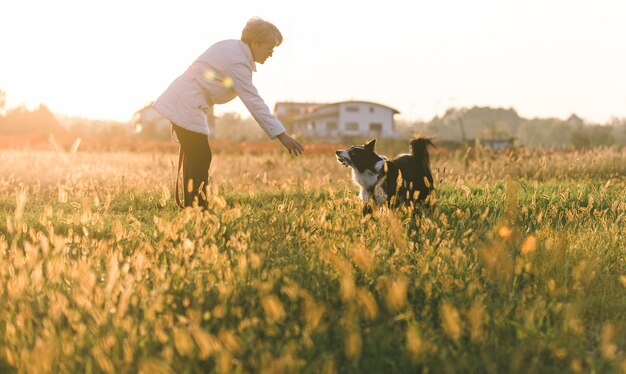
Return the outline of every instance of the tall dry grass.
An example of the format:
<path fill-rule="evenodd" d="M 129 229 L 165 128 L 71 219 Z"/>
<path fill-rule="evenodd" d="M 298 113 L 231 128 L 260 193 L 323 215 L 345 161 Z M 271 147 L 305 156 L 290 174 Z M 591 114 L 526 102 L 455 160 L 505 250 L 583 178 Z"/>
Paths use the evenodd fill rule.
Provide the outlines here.
<path fill-rule="evenodd" d="M 439 151 L 433 159 L 437 191 L 437 207 L 416 212 L 377 210 L 373 217 L 361 218 L 356 187 L 350 182 L 348 170 L 337 164 L 331 152 L 294 159 L 279 153 L 255 155 L 216 154 L 212 168 L 208 211 L 175 209 L 172 192 L 177 154 L 81 153 L 11 151 L 0 153 L 0 332 L 0 370 L 26 372 L 481 372 L 624 372 L 626 368 L 626 238 L 624 233 L 626 156 L 623 151 L 603 149 L 585 153 L 526 151 L 505 155 Z"/>

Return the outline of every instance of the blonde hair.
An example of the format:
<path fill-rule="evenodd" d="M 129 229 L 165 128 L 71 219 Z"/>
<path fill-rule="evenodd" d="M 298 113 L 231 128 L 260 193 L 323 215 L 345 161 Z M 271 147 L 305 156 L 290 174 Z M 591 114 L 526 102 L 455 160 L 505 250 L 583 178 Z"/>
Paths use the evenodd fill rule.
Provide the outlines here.
<path fill-rule="evenodd" d="M 241 39 L 244 42 L 249 45 L 255 42 L 259 43 L 270 42 L 275 42 L 277 46 L 281 44 L 283 40 L 282 34 L 275 25 L 258 17 L 252 17 L 246 24 L 242 32 Z"/>

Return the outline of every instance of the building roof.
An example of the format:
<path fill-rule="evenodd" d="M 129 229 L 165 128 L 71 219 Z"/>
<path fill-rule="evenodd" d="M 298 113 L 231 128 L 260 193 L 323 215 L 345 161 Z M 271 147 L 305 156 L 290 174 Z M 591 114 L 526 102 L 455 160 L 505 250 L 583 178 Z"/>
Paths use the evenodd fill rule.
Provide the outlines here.
<path fill-rule="evenodd" d="M 277 109 L 280 106 L 295 106 L 300 107 L 305 106 L 309 107 L 312 106 L 319 105 L 319 103 L 305 102 L 286 101 L 282 101 L 280 102 L 276 102 L 274 108 L 275 113 Z"/>
<path fill-rule="evenodd" d="M 392 111 L 393 114 L 398 114 L 400 113 L 397 109 L 378 103 L 368 101 L 356 100 L 350 100 L 346 101 L 343 101 L 331 103 L 318 103 L 296 102 L 286 102 L 288 101 L 280 102 L 276 102 L 274 112 L 279 105 L 294 105 L 298 106 L 307 105 L 310 107 L 308 111 L 313 112 L 323 107 L 330 106 L 338 106 L 344 104 L 362 104 L 375 105 L 386 108 Z"/>
<path fill-rule="evenodd" d="M 326 105 L 331 105 L 352 104 L 360 104 L 375 105 L 386 108 L 390 110 L 395 114 L 399 114 L 400 112 L 396 109 L 379 103 L 367 101 L 359 100 L 351 100 L 349 101 L 344 101 L 328 104 Z"/>

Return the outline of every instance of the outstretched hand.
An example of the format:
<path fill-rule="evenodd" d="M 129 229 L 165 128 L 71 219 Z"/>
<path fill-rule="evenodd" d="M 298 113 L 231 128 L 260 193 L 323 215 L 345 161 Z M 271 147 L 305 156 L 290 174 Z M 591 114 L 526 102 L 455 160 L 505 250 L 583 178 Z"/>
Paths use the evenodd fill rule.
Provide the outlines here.
<path fill-rule="evenodd" d="M 291 137 L 284 132 L 277 136 L 277 137 L 285 148 L 289 151 L 289 153 L 293 155 L 298 156 L 304 153 L 304 148 L 298 141 Z"/>

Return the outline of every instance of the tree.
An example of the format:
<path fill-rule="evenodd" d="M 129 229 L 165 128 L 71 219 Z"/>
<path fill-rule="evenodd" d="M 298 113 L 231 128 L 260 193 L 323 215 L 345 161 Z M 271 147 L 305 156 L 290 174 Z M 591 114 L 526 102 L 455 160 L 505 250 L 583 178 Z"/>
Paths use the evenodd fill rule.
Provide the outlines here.
<path fill-rule="evenodd" d="M 38 108 L 32 111 L 23 106 L 17 107 L 9 110 L 4 118 L 0 127 L 0 133 L 11 134 L 64 134 L 66 131 L 59 123 L 55 117 L 45 105 L 40 104 Z"/>
<path fill-rule="evenodd" d="M 523 120 L 513 108 L 505 109 L 501 108 L 479 107 L 475 107 L 469 108 L 452 108 L 448 109 L 441 119 L 437 117 L 429 123 L 429 129 L 444 139 L 463 141 L 479 138 L 489 137 L 490 138 L 507 138 L 515 134 Z"/>
<path fill-rule="evenodd" d="M 429 122 L 427 126 L 428 131 L 436 134 L 439 138 L 443 139 L 459 141 L 463 141 L 467 140 L 466 133 L 464 127 L 463 119 L 467 111 L 467 108 L 449 108 L 442 118 L 436 117 Z"/>
<path fill-rule="evenodd" d="M 579 149 L 584 148 L 592 148 L 602 146 L 607 146 L 615 144 L 616 140 L 613 134 L 613 126 L 591 125 L 588 126 L 585 126 L 579 129 L 572 134 L 572 143 L 574 147 Z"/>
<path fill-rule="evenodd" d="M 516 136 L 520 144 L 528 146 L 551 147 L 557 147 L 561 148 L 571 146 L 572 133 L 578 128 L 566 122 L 555 118 L 548 118 L 546 119 L 536 118 L 525 121 L 519 126 Z"/>
<path fill-rule="evenodd" d="M 511 137 L 512 133 L 510 127 L 508 123 L 503 121 L 497 121 L 499 122 L 489 124 L 483 128 L 480 134 L 480 139 L 489 139 L 493 140 L 498 139 L 505 139 Z"/>

